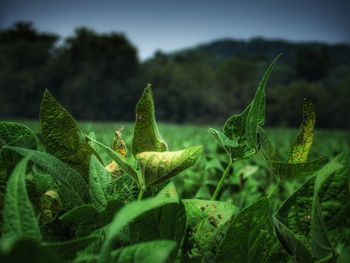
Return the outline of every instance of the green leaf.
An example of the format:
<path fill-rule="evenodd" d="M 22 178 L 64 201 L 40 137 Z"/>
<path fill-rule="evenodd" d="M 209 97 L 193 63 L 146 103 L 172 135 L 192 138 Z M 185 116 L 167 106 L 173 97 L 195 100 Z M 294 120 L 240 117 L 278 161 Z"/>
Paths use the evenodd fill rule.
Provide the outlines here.
<path fill-rule="evenodd" d="M 312 250 L 312 254 L 316 259 L 323 260 L 333 256 L 334 250 L 329 240 L 328 235 L 330 229 L 338 228 L 345 222 L 347 215 L 347 204 L 349 196 L 348 188 L 346 163 L 348 158 L 343 155 L 339 155 L 321 169 L 313 176 L 306 180 L 303 185 L 294 192 L 281 206 L 277 212 L 278 219 L 297 236 L 300 240 L 308 249 Z"/>
<path fill-rule="evenodd" d="M 245 154 L 242 154 L 243 151 L 250 152 L 257 149 L 257 135 L 259 126 L 263 126 L 265 117 L 265 87 L 274 66 L 277 61 L 281 55 L 278 55 L 274 60 L 264 74 L 262 79 L 259 84 L 258 88 L 252 101 L 242 113 L 234 115 L 227 120 L 224 126 L 224 134 L 230 139 L 237 142 L 242 148 L 238 151 L 238 156 L 243 155 L 249 157 L 255 154 L 255 153 L 249 155 Z"/>
<path fill-rule="evenodd" d="M 179 199 L 172 197 L 165 198 L 164 196 L 152 198 L 130 203 L 123 207 L 115 216 L 113 220 L 109 226 L 106 232 L 106 238 L 102 246 L 100 255 L 99 262 L 109 262 L 112 247 L 114 238 L 131 222 L 140 216 L 147 212 L 165 205 L 171 204 L 178 203 Z"/>
<path fill-rule="evenodd" d="M 194 199 L 185 199 L 183 202 L 185 206 L 187 217 L 187 224 L 186 237 L 182 248 L 184 257 L 184 261 L 194 258 L 204 261 L 209 261 L 214 259 L 223 235 L 226 231 L 234 215 L 238 210 L 234 205 L 225 202 Z"/>
<path fill-rule="evenodd" d="M 75 259 L 77 255 L 77 253 L 85 248 L 95 240 L 96 240 L 96 237 L 90 236 L 92 237 L 86 237 L 67 241 L 50 243 L 44 243 L 40 246 L 48 251 L 50 251 L 55 257 L 61 259 L 63 263 L 64 262 L 70 261 Z"/>
<path fill-rule="evenodd" d="M 47 89 L 45 91 L 41 102 L 40 113 L 41 130 L 43 142 L 48 153 L 53 155 L 73 168 L 79 173 L 87 178 L 89 170 L 89 164 L 91 155 L 95 153 L 93 149 L 85 139 L 85 137 L 77 125 L 73 117 L 69 114 L 67 110 L 60 105 Z"/>
<path fill-rule="evenodd" d="M 202 152 L 202 146 L 195 146 L 187 149 L 178 151 L 156 152 L 143 152 L 136 155 L 136 159 L 138 160 L 144 180 L 146 186 L 154 184 L 160 184 L 168 180 L 182 171 L 194 165 L 197 160 Z"/>
<path fill-rule="evenodd" d="M 242 113 L 234 115 L 229 118 L 224 125 L 224 134 L 230 139 L 236 141 L 240 144 L 244 141 L 245 141 L 246 127 L 246 123 L 249 110 L 251 105 L 249 104 L 248 106 Z"/>
<path fill-rule="evenodd" d="M 310 252 L 302 241 L 287 227 L 280 221 L 276 215 L 273 218 L 274 223 L 277 236 L 279 238 L 280 242 L 285 249 L 287 250 L 290 255 L 292 255 L 293 261 L 297 263 L 306 263 L 313 262 L 313 260 L 312 256 Z"/>
<path fill-rule="evenodd" d="M 130 246 L 123 248 L 117 250 L 112 252 L 111 262 L 120 263 L 164 263 L 169 262 L 170 256 L 171 258 L 171 253 L 174 249 L 176 247 L 176 243 L 174 241 L 162 240 L 157 241 L 153 241 L 141 243 Z"/>
<path fill-rule="evenodd" d="M 103 165 L 100 162 L 93 154 L 91 157 L 89 175 L 89 188 L 93 203 L 93 204 L 98 210 L 102 210 L 107 204 L 107 190 L 108 184 L 110 181 L 110 176 Z"/>
<path fill-rule="evenodd" d="M 300 128 L 298 136 L 292 148 L 288 161 L 290 163 L 302 163 L 307 161 L 308 157 L 313 141 L 313 132 L 315 121 L 315 115 L 316 117 L 314 106 L 310 100 L 304 99 L 303 104 L 303 119 Z"/>
<path fill-rule="evenodd" d="M 89 204 L 83 205 L 75 208 L 69 211 L 64 214 L 59 218 L 64 226 L 71 226 L 77 237 L 82 237 L 90 235 L 94 231 L 107 225 L 111 222 L 116 212 L 122 207 L 122 203 L 118 201 L 112 200 L 107 203 L 106 208 L 101 211 L 97 211 L 96 208 Z"/>
<path fill-rule="evenodd" d="M 259 84 L 258 88 L 252 101 L 249 108 L 245 125 L 246 125 L 245 136 L 247 141 L 247 145 L 252 148 L 256 148 L 257 142 L 257 129 L 258 125 L 263 126 L 265 118 L 265 89 L 267 82 L 274 67 L 279 58 L 280 58 L 281 54 L 279 54 L 270 65 L 264 74 Z"/>
<path fill-rule="evenodd" d="M 24 158 L 15 168 L 12 173 L 9 180 L 6 188 L 5 199 L 3 214 L 3 223 L 2 227 L 3 232 L 3 236 L 7 238 L 11 237 L 20 238 L 26 238 L 41 241 L 41 236 L 37 220 L 35 216 L 33 208 L 28 196 L 25 181 L 25 176 L 28 160 L 28 158 Z"/>
<path fill-rule="evenodd" d="M 305 181 L 297 190 L 284 201 L 277 211 L 277 215 L 279 220 L 296 235 L 304 238 L 302 241 L 304 242 L 309 235 L 311 221 L 312 209 L 312 205 L 314 190 L 315 176 L 312 176 Z"/>
<path fill-rule="evenodd" d="M 59 196 L 62 203 L 64 209 L 68 209 L 90 202 L 88 187 L 81 175 L 67 165 L 62 162 L 58 159 L 51 155 L 47 153 L 23 148 L 17 147 L 11 147 L 7 146 L 3 149 L 14 151 L 24 156 L 28 156 L 28 158 L 39 166 L 44 173 L 50 174 L 55 181 L 58 188 Z"/>
<path fill-rule="evenodd" d="M 85 204 L 77 207 L 65 213 L 59 218 L 62 223 L 62 225 L 66 226 L 70 226 L 74 232 L 76 237 L 82 237 L 90 235 L 91 233 L 99 227 L 98 221 L 99 213 L 93 206 L 89 204 Z"/>
<path fill-rule="evenodd" d="M 211 128 L 208 129 L 209 132 L 214 138 L 221 147 L 226 151 L 227 151 L 228 155 L 230 155 L 229 150 L 229 148 L 236 147 L 240 145 L 238 143 L 234 141 L 229 139 L 225 134 L 220 132 L 215 129 Z"/>
<path fill-rule="evenodd" d="M 322 157 L 320 158 L 309 162 L 299 163 L 293 163 L 277 162 L 273 162 L 271 163 L 271 167 L 272 169 L 281 181 L 286 181 L 309 176 L 313 174 L 322 168 L 327 162 L 327 157 Z"/>
<path fill-rule="evenodd" d="M 322 214 L 326 223 L 327 229 L 330 230 L 336 229 L 345 224 L 349 207 L 349 201 L 348 201 L 350 197 L 349 184 L 347 177 L 349 174 L 349 156 L 345 154 L 340 154 L 330 162 L 322 169 L 317 173 L 316 185 L 316 189 L 320 201 Z"/>
<path fill-rule="evenodd" d="M 21 146 L 28 148 L 35 149 L 37 148 L 37 139 L 34 133 L 31 129 L 26 126 L 17 123 L 11 122 L 0 121 L 0 148 L 6 145 L 10 145 Z M 22 143 L 23 141 L 23 145 L 20 145 L 18 140 L 22 137 L 26 137 L 28 139 L 24 140 L 21 140 Z"/>
<path fill-rule="evenodd" d="M 232 140 L 228 138 L 225 134 L 211 128 L 209 128 L 209 132 L 214 138 L 221 147 L 225 150 L 229 157 L 230 158 L 234 160 L 245 159 L 249 158 L 255 154 L 256 150 L 252 148 L 247 147 L 245 144 L 240 145 L 237 141 L 238 140 Z"/>
<path fill-rule="evenodd" d="M 56 256 L 40 246 L 36 241 L 26 239 L 16 240 L 18 239 L 13 240 L 9 239 L 1 239 L 2 243 L 6 243 L 10 242 L 12 244 L 6 244 L 7 248 L 4 248 L 4 244 L 0 244 L 2 246 L 0 249 L 0 263 L 14 263 L 18 262 L 35 263 L 48 263 L 46 262 L 55 263 L 60 263 Z"/>
<path fill-rule="evenodd" d="M 163 139 L 162 139 L 157 126 L 155 118 L 155 113 L 153 97 L 151 86 L 152 85 L 148 84 L 143 93 L 141 98 L 136 106 L 136 120 L 133 138 L 132 143 L 132 152 L 135 157 L 140 152 L 151 151 L 162 152 L 167 150 L 167 145 Z"/>
<path fill-rule="evenodd" d="M 177 245 L 175 250 L 174 248 L 173 258 L 175 258 L 177 251 L 181 244 L 185 234 L 186 224 L 186 214 L 184 206 L 180 201 L 173 183 L 169 183 L 157 196 L 157 198 L 178 198 L 178 203 L 169 204 L 150 211 L 133 220 L 129 227 L 130 238 L 132 243 L 136 243 L 154 240 L 174 240 Z"/>
<path fill-rule="evenodd" d="M 276 256 L 280 250 L 277 239 L 274 234 L 273 228 L 271 223 L 271 219 L 269 201 L 267 198 L 262 198 L 240 212 L 235 218 L 229 228 L 224 239 L 220 245 L 218 256 L 216 259 L 217 262 L 274 262 L 270 259 Z"/>
<path fill-rule="evenodd" d="M 130 164 L 128 164 L 125 158 L 121 156 L 112 149 L 109 147 L 97 141 L 92 138 L 87 136 L 87 139 L 94 143 L 96 147 L 102 151 L 103 151 L 114 161 L 119 165 L 119 167 L 135 180 L 139 185 L 140 188 L 143 188 L 143 182 L 141 177 Z"/>
<path fill-rule="evenodd" d="M 276 154 L 274 149 L 263 128 L 259 126 L 258 129 L 258 135 L 259 149 L 265 159 L 270 164 L 276 158 Z"/>
<path fill-rule="evenodd" d="M 323 218 L 321 212 L 319 197 L 316 193 L 313 200 L 312 209 L 311 232 L 310 231 L 312 253 L 316 259 L 323 259 L 331 257 L 333 255 L 337 255 L 330 241 L 327 233 L 327 229 Z"/>

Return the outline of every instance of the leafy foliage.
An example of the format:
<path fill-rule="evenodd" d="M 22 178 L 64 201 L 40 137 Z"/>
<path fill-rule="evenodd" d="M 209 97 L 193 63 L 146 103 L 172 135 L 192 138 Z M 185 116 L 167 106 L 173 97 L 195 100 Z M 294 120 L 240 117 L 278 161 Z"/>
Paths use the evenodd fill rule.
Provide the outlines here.
<path fill-rule="evenodd" d="M 13 172 L 8 182 L 5 197 L 5 202 L 3 214 L 3 227 L 2 227 L 4 238 L 26 238 L 36 240 L 40 240 L 41 236 L 35 216 L 33 208 L 29 200 L 26 188 L 25 181 L 25 175 L 28 159 L 26 158 L 21 161 L 16 167 Z"/>
<path fill-rule="evenodd" d="M 0 262 L 150 262 L 321 262 L 345 262 L 349 253 L 349 214 L 350 208 L 349 179 L 349 157 L 347 153 L 339 154 L 335 158 L 319 157 L 309 161 L 307 157 L 321 155 L 318 151 L 313 152 L 315 114 L 313 104 L 306 99 L 303 108 L 303 119 L 297 139 L 290 149 L 288 144 L 276 143 L 263 128 L 265 117 L 265 90 L 267 81 L 278 56 L 266 71 L 252 100 L 244 111 L 229 118 L 223 128 L 223 133 L 210 127 L 209 132 L 218 146 L 204 151 L 202 146 L 192 146 L 188 142 L 168 140 L 170 146 L 179 149 L 172 151 L 161 137 L 156 123 L 154 102 L 151 87 L 147 86 L 136 107 L 136 121 L 133 135 L 123 140 L 120 128 L 113 136 L 100 137 L 98 132 L 87 135 L 78 126 L 73 118 L 47 90 L 44 94 L 41 109 L 41 131 L 42 145 L 31 130 L 25 126 L 9 122 L 0 122 L 1 164 L 0 199 L 1 217 Z M 289 155 L 286 163 L 278 159 L 282 146 L 285 157 Z M 131 141 L 133 155 L 128 155 L 128 145 Z M 112 141 L 111 147 L 100 141 Z M 181 131 L 174 138 L 179 139 Z"/>
<path fill-rule="evenodd" d="M 222 262 L 270 262 L 272 257 L 276 257 L 276 255 L 279 251 L 279 245 L 273 231 L 271 220 L 269 201 L 266 197 L 257 201 L 250 206 L 241 211 L 235 218 L 226 233 L 225 237 L 220 245 L 217 261 Z"/>
<path fill-rule="evenodd" d="M 69 165 L 74 169 L 78 171 L 82 176 L 88 176 L 90 156 L 95 152 L 92 148 L 85 139 L 83 134 L 80 130 L 72 116 L 56 101 L 49 91 L 45 90 L 42 100 L 40 110 L 41 129 L 43 142 L 48 153 L 50 153 Z"/>

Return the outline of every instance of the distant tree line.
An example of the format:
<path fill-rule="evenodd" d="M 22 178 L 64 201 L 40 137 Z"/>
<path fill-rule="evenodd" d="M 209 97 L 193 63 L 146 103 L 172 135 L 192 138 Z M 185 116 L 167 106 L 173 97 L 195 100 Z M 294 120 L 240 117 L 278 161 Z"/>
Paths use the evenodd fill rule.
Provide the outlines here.
<path fill-rule="evenodd" d="M 350 128 L 350 45 L 332 46 L 318 43 L 294 44 L 283 41 L 269 41 L 261 39 L 246 41 L 223 40 L 174 53 L 166 54 L 158 52 L 149 60 L 140 63 L 137 54 L 137 50 L 124 35 L 118 33 L 100 34 L 86 28 L 78 28 L 73 36 L 61 41 L 56 34 L 38 32 L 31 23 L 19 22 L 12 27 L 0 31 L 0 118 L 37 118 L 41 96 L 45 88 L 49 89 L 76 118 L 88 120 L 101 120 L 130 121 L 134 120 L 134 106 L 147 82 L 153 84 L 157 108 L 157 117 L 166 122 L 189 123 L 214 123 L 223 122 L 229 115 L 241 111 L 251 99 L 264 71 L 272 59 L 280 52 L 285 53 L 272 75 L 267 88 L 267 125 L 298 126 L 301 116 L 301 105 L 303 97 L 309 97 L 316 105 L 318 127 Z"/>

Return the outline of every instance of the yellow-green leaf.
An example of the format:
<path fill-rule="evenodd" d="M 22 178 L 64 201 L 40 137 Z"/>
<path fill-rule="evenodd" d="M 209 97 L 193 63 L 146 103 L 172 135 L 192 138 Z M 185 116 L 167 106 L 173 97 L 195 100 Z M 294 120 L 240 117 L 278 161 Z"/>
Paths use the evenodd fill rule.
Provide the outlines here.
<path fill-rule="evenodd" d="M 315 110 L 313 105 L 310 100 L 304 99 L 303 104 L 303 119 L 300 128 L 298 136 L 291 150 L 288 162 L 291 163 L 299 163 L 306 162 L 313 142 L 313 132 L 315 121 Z"/>
<path fill-rule="evenodd" d="M 167 150 L 167 145 L 160 135 L 156 122 L 155 115 L 155 111 L 152 91 L 150 83 L 148 84 L 143 93 L 141 98 L 136 106 L 136 120 L 133 138 L 132 143 L 132 152 L 136 157 L 136 154 L 147 151 L 151 151 L 162 152 Z"/>
<path fill-rule="evenodd" d="M 184 170 L 192 166 L 198 159 L 202 152 L 202 146 L 195 146 L 184 150 L 177 151 L 155 152 L 143 152 L 136 155 L 136 159 L 138 160 L 144 180 L 146 186 L 153 184 L 159 184 L 164 182 Z"/>

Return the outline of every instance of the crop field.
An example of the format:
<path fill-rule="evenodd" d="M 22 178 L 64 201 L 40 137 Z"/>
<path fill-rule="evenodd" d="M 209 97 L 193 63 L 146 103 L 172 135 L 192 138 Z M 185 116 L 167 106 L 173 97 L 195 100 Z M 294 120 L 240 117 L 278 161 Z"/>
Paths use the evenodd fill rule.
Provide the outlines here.
<path fill-rule="evenodd" d="M 42 98 L 40 109 L 40 121 L 0 121 L 0 231 L 0 262 L 118 262 L 122 263 L 203 262 L 272 262 L 350 262 L 350 208 L 349 131 L 317 130 L 317 114 L 311 101 L 304 99 L 299 129 L 265 128 L 265 86 L 277 58 L 266 71 L 250 103 L 243 112 L 228 117 L 225 123 L 211 127 L 167 124 L 157 124 L 153 93 L 150 84 L 145 88 L 135 108 L 136 116 L 135 123 L 113 123 L 79 122 L 46 90 Z"/>
<path fill-rule="evenodd" d="M 220 177 L 224 165 L 216 161 L 221 160 L 225 162 L 224 154 L 217 145 L 208 131 L 209 127 L 219 128 L 215 126 L 207 126 L 181 125 L 160 123 L 158 126 L 160 132 L 171 150 L 178 150 L 186 148 L 192 145 L 203 145 L 203 153 L 194 167 L 189 168 L 178 175 L 173 179 L 177 186 L 177 191 L 187 197 L 193 197 L 206 180 L 213 180 Z M 348 131 L 336 130 L 315 130 L 314 138 L 314 142 L 310 152 L 310 159 L 315 159 L 320 156 L 329 156 L 331 159 L 339 154 L 350 150 L 350 134 Z M 112 141 L 116 130 L 122 127 L 122 135 L 128 150 L 131 154 L 131 148 L 134 123 L 91 122 L 79 122 L 78 124 L 82 131 L 86 133 L 95 132 L 97 140 L 108 146 L 112 146 Z M 298 134 L 298 129 L 286 128 L 267 128 L 266 132 L 276 150 L 278 158 L 282 160 L 287 159 L 291 147 Z M 255 176 L 259 178 L 259 174 L 267 174 L 272 180 L 274 177 L 273 172 L 257 157 L 245 162 L 244 167 L 249 166 L 254 172 L 250 180 L 254 183 L 258 184 L 254 178 Z M 34 132 L 39 133 L 41 125 L 37 122 L 23 120 L 19 122 L 31 128 Z M 232 176 L 232 180 L 236 180 L 236 175 L 233 171 Z M 104 156 L 105 162 L 108 162 L 108 156 Z M 126 157 L 132 159 L 129 153 Z M 200 171 L 201 176 L 197 176 L 199 172 Z M 240 189 L 241 193 L 245 189 Z"/>

